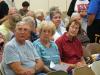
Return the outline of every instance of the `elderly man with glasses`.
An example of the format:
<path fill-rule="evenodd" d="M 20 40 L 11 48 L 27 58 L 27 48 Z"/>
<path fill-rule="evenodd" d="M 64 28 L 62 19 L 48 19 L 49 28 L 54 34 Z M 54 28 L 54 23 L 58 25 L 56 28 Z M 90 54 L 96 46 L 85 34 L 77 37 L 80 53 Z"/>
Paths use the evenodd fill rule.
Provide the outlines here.
<path fill-rule="evenodd" d="M 5 75 L 37 75 L 36 73 L 41 71 L 43 69 L 43 65 L 44 65 L 42 61 L 37 53 L 35 48 L 33 47 L 32 43 L 28 40 L 27 39 L 29 38 L 31 30 L 31 25 L 24 21 L 20 21 L 22 22 L 18 22 L 15 29 L 15 37 L 5 45 L 4 50 L 4 56 L 2 65 L 4 69 Z"/>

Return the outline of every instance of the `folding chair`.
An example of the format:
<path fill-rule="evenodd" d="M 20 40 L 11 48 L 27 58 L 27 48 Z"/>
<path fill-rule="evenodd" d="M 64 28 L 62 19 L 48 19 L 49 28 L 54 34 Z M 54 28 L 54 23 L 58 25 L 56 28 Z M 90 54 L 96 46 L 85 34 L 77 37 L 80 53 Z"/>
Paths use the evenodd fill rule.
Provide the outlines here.
<path fill-rule="evenodd" d="M 75 68 L 73 71 L 73 75 L 95 75 L 95 74 L 92 70 L 92 69 L 86 66 L 85 67 Z"/>
<path fill-rule="evenodd" d="M 88 50 L 92 53 L 90 54 L 95 54 L 100 53 L 100 44 L 96 43 L 89 43 L 86 48 Z"/>
<path fill-rule="evenodd" d="M 84 46 L 83 47 L 83 56 L 85 60 L 86 64 L 90 64 L 94 61 L 93 60 L 91 56 L 91 51 Z"/>
<path fill-rule="evenodd" d="M 54 72 L 50 72 L 46 75 L 68 75 L 67 72 L 63 71 L 52 71 Z"/>

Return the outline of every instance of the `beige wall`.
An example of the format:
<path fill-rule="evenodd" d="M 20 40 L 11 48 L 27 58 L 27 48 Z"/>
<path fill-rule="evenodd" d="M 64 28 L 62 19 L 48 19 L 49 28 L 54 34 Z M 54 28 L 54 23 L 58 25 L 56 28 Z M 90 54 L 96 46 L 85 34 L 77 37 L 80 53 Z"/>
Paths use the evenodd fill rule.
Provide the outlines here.
<path fill-rule="evenodd" d="M 33 10 L 41 9 L 45 11 L 43 12 L 47 12 L 48 11 L 50 7 L 54 6 L 58 6 L 59 7 L 61 11 L 66 11 L 67 10 L 69 5 L 71 1 L 72 0 L 15 0 L 15 5 L 17 9 L 20 9 L 22 6 L 21 5 L 23 1 L 29 1 L 30 5 L 29 9 L 35 11 Z M 8 1 L 9 1 L 10 0 L 8 0 Z"/>

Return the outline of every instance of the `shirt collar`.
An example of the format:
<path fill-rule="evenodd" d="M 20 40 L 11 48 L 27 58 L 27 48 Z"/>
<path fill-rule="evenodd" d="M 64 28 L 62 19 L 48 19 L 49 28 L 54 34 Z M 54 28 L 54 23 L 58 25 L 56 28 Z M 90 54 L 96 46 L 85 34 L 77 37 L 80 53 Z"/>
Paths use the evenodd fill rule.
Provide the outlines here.
<path fill-rule="evenodd" d="M 76 40 L 76 37 L 73 38 L 73 40 L 70 40 L 66 34 L 68 33 L 66 32 L 65 31 L 64 35 L 63 35 L 66 42 L 72 42 Z"/>

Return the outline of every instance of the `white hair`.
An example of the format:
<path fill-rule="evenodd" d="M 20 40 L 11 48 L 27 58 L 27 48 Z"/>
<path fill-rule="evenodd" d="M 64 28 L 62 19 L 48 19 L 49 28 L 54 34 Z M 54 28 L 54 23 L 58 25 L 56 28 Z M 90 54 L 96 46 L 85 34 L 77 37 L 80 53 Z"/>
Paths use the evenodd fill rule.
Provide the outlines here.
<path fill-rule="evenodd" d="M 25 21 L 20 21 L 16 24 L 16 28 L 19 26 L 23 25 L 27 25 L 30 26 L 31 29 L 32 25 Z"/>
<path fill-rule="evenodd" d="M 27 16 L 23 18 L 22 21 L 25 21 L 33 25 L 35 23 L 34 18 L 30 16 Z"/>
<path fill-rule="evenodd" d="M 72 13 L 71 19 L 75 18 L 76 17 L 80 17 L 80 14 L 77 12 L 73 12 L 75 13 Z"/>

